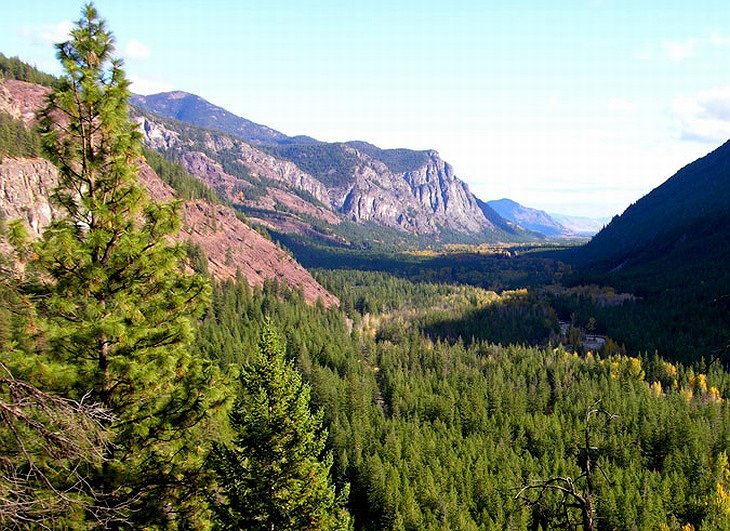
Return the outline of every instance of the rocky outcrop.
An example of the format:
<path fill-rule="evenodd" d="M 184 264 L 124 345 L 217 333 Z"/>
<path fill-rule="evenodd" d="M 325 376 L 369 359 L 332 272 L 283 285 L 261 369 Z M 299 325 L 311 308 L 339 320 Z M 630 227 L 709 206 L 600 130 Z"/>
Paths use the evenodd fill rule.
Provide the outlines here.
<path fill-rule="evenodd" d="M 32 236 L 39 237 L 44 227 L 48 225 L 58 214 L 50 207 L 49 200 L 50 194 L 57 182 L 57 175 L 56 168 L 47 160 L 38 158 L 26 159 L 19 159 L 8 158 L 0 160 L 0 212 L 7 220 L 20 219 L 25 221 Z"/>
<path fill-rule="evenodd" d="M 174 150 L 179 153 L 186 168 L 193 174 L 208 182 L 215 179 L 215 185 L 222 185 L 231 190 L 250 183 L 244 176 L 236 176 L 224 172 L 219 161 L 224 158 L 232 159 L 237 163 L 246 168 L 248 175 L 253 181 L 270 180 L 289 188 L 304 191 L 326 205 L 329 201 L 327 188 L 323 184 L 291 162 L 274 157 L 236 138 L 180 124 L 167 124 L 150 116 L 139 114 L 133 116 L 140 123 L 146 145 L 156 150 Z"/>
<path fill-rule="evenodd" d="M 36 120 L 36 112 L 40 109 L 44 107 L 49 90 L 47 87 L 21 81 L 10 79 L 0 81 L 0 111 L 6 112 L 16 119 L 22 120 L 26 125 Z"/>
<path fill-rule="evenodd" d="M 232 279 L 239 271 L 251 286 L 261 286 L 266 279 L 275 279 L 291 287 L 302 291 L 306 300 L 313 303 L 320 298 L 326 306 L 337 305 L 340 301 L 315 281 L 313 277 L 288 254 L 240 220 L 230 208 L 222 205 L 212 205 L 203 201 L 184 201 L 181 207 L 182 227 L 176 238 L 181 241 L 189 241 L 201 247 L 205 252 L 209 262 L 209 271 L 216 280 Z M 46 159 L 7 159 L 0 160 L 0 214 L 6 219 L 21 219 L 28 225 L 31 235 L 38 237 L 44 228 L 58 213 L 54 211 L 49 202 L 50 193 L 57 183 L 57 172 L 55 167 Z M 150 167 L 143 163 L 140 170 L 140 180 L 154 200 L 163 201 L 174 199 L 174 191 L 160 179 Z"/>
<path fill-rule="evenodd" d="M 486 218 L 466 184 L 456 177 L 452 167 L 440 158 L 437 152 L 429 150 L 426 162 L 418 168 L 404 172 L 393 172 L 383 163 L 350 147 L 360 161 L 354 172 L 355 182 L 343 189 L 335 190 L 330 194 L 337 209 L 354 222 L 373 221 L 385 225 L 419 233 L 437 233 L 444 228 L 457 232 L 474 234 L 495 229 L 494 225 Z"/>
<path fill-rule="evenodd" d="M 363 142 L 329 144 L 308 139 L 300 143 L 294 138 L 274 136 L 266 140 L 269 131 L 263 131 L 263 136 L 251 136 L 249 129 L 243 132 L 217 123 L 211 116 L 225 116 L 234 124 L 236 117 L 196 96 L 177 92 L 137 98 L 135 102 L 150 111 L 183 120 L 186 124 L 165 120 L 147 112 L 139 111 L 147 145 L 159 149 L 177 149 L 189 171 L 218 189 L 224 189 L 229 198 L 257 211 L 267 202 L 259 196 L 257 204 L 246 200 L 246 187 L 258 185 L 257 195 L 261 195 L 261 183 L 266 185 L 265 195 L 270 199 L 275 188 L 299 195 L 303 192 L 316 200 L 319 211 L 304 207 L 301 201 L 292 203 L 292 212 L 315 217 L 332 224 L 334 219 L 324 212 L 334 212 L 344 219 L 357 223 L 369 222 L 414 233 L 438 235 L 444 231 L 478 237 L 509 240 L 514 234 L 524 239 L 524 235 L 492 211 L 487 215 L 477 199 L 436 151 L 384 150 Z M 245 169 L 246 175 L 225 173 L 221 164 L 224 159 Z M 265 223 L 283 229 L 280 215 L 264 216 Z M 182 112 L 184 100 L 195 107 L 195 113 Z M 287 223 L 303 221 L 286 218 Z"/>

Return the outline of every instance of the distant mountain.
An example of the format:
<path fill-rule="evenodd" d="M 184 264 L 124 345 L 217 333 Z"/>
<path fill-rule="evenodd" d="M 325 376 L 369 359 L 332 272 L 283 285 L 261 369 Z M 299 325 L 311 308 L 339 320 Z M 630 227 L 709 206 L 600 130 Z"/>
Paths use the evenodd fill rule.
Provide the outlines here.
<path fill-rule="evenodd" d="M 544 211 L 524 206 L 510 199 L 505 198 L 501 199 L 488 201 L 487 204 L 501 216 L 510 221 L 524 228 L 548 237 L 567 237 L 574 236 L 574 233 L 556 220 Z"/>
<path fill-rule="evenodd" d="M 307 137 L 291 137 L 236 116 L 193 95 L 173 92 L 133 98 L 148 146 L 175 156 L 193 173 L 223 193 L 250 216 L 278 231 L 311 235 L 315 233 L 326 239 L 346 242 L 353 230 L 349 225 L 379 227 L 386 231 L 396 231 L 390 237 L 428 237 L 431 243 L 453 241 L 526 241 L 536 236 L 503 219 L 491 209 L 486 209 L 455 174 L 453 168 L 433 150 L 382 149 L 366 142 L 323 143 Z M 312 216 L 320 221 L 312 224 Z"/>
<path fill-rule="evenodd" d="M 549 213 L 549 216 L 569 231 L 577 236 L 586 237 L 590 237 L 595 235 L 605 226 L 610 222 L 611 218 L 607 217 L 592 218 L 590 217 L 576 216 L 553 213 Z"/>
<path fill-rule="evenodd" d="M 655 275 L 660 270 L 696 270 L 697 276 L 684 277 L 679 281 L 687 283 L 718 273 L 726 274 L 729 270 L 723 257 L 730 254 L 730 141 L 704 157 L 684 167 L 664 183 L 632 205 L 620 216 L 616 217 L 585 246 L 575 251 L 575 259 L 581 265 L 599 271 L 628 271 L 643 267 Z M 708 270 L 709 263 L 722 264 L 720 272 Z"/>

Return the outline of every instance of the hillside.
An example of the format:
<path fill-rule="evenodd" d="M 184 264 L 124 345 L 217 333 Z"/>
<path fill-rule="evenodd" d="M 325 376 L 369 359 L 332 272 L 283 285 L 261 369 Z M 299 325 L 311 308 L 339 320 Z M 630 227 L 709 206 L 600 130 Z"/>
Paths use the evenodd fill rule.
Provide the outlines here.
<path fill-rule="evenodd" d="M 730 226 L 727 222 L 727 214 L 730 210 L 730 141 L 702 158 L 684 167 L 664 183 L 629 207 L 622 215 L 615 218 L 585 246 L 577 250 L 574 255 L 575 262 L 586 268 L 600 272 L 629 272 L 655 264 L 662 270 L 679 267 L 685 271 L 700 267 L 703 274 L 714 274 L 705 267 L 707 262 L 716 260 L 730 252 Z"/>
<path fill-rule="evenodd" d="M 565 315 L 575 315 L 584 321 L 594 316 L 606 333 L 630 348 L 649 352 L 658 351 L 675 359 L 694 360 L 702 356 L 711 359 L 718 357 L 729 366 L 730 324 L 730 225 L 727 220 L 730 209 L 730 143 L 726 143 L 708 155 L 684 167 L 664 183 L 629 207 L 622 215 L 616 217 L 586 245 L 562 254 L 561 259 L 572 262 L 577 269 L 571 280 L 575 284 L 603 284 L 639 296 L 635 303 L 618 308 L 592 308 L 579 300 L 564 309 Z"/>
<path fill-rule="evenodd" d="M 193 95 L 176 92 L 134 98 L 146 137 L 146 144 L 180 160 L 188 170 L 213 186 L 223 186 L 227 197 L 251 217 L 278 231 L 308 235 L 319 233 L 320 239 L 350 243 L 351 226 L 374 226 L 389 233 L 391 239 L 429 237 L 431 242 L 466 241 L 526 241 L 535 237 L 501 218 L 496 212 L 485 208 L 448 164 L 434 150 L 382 149 L 366 142 L 324 143 L 305 137 L 289 137 L 234 115 Z"/>
<path fill-rule="evenodd" d="M 237 116 L 220 107 L 214 105 L 195 95 L 180 91 L 147 96 L 133 95 L 130 99 L 130 103 L 162 116 L 185 122 L 192 123 L 204 128 L 214 129 L 231 134 L 251 143 L 274 143 L 287 140 L 288 136 L 272 129 Z"/>
<path fill-rule="evenodd" d="M 239 271 L 251 286 L 261 286 L 265 280 L 277 280 L 293 288 L 301 289 L 308 301 L 313 302 L 320 298 L 328 305 L 335 305 L 339 300 L 324 289 L 287 253 L 240 220 L 231 208 L 222 204 L 213 204 L 200 198 L 182 202 L 181 209 L 183 225 L 178 238 L 202 249 L 208 259 L 207 269 L 214 278 L 221 280 L 235 277 Z M 48 200 L 57 178 L 56 168 L 45 159 L 24 157 L 0 159 L 0 215 L 6 219 L 20 218 L 26 221 L 32 232 L 36 237 L 55 214 Z M 43 104 L 47 88 L 17 80 L 5 80 L 0 83 L 0 111 L 11 116 L 18 122 L 30 127 L 35 119 L 35 111 Z M 148 165 L 143 163 L 140 169 L 140 179 L 155 200 L 165 201 L 175 198 L 176 192 L 159 177 Z"/>

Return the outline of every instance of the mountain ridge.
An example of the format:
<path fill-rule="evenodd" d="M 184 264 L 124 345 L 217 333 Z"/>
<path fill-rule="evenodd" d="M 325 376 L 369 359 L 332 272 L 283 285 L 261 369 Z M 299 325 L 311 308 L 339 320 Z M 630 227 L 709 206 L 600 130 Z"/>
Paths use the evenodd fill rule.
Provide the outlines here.
<path fill-rule="evenodd" d="M 131 104 L 148 110 L 154 113 L 184 122 L 195 121 L 202 127 L 220 130 L 248 140 L 255 143 L 277 142 L 291 140 L 288 136 L 267 126 L 256 123 L 236 115 L 221 107 L 215 105 L 194 94 L 182 91 L 173 91 L 149 95 L 132 95 L 130 99 Z"/>
<path fill-rule="evenodd" d="M 683 167 L 663 183 L 631 205 L 621 215 L 616 217 L 585 246 L 574 251 L 574 260 L 583 266 L 602 271 L 617 271 L 657 261 L 672 253 L 688 252 L 701 246 L 701 238 L 715 239 L 715 233 L 721 232 L 730 234 L 727 223 L 721 223 L 716 220 L 726 220 L 730 207 L 730 140 L 708 154 Z M 723 250 L 716 246 L 708 246 L 702 251 L 702 255 L 713 255 Z M 687 256 L 688 263 L 695 262 L 697 257 Z M 706 232 L 704 226 L 716 227 L 714 231 Z"/>
<path fill-rule="evenodd" d="M 491 200 L 486 203 L 503 217 L 527 229 L 538 233 L 548 237 L 564 237 L 574 235 L 568 229 L 553 219 L 550 215 L 543 211 L 525 206 L 513 200 L 507 198 L 503 198 L 498 200 Z"/>
<path fill-rule="evenodd" d="M 433 235 L 438 240 L 442 235 L 453 234 L 474 241 L 522 241 L 534 239 L 534 235 L 503 219 L 491 209 L 486 209 L 435 150 L 382 149 L 363 141 L 327 143 L 304 137 L 307 141 L 298 142 L 269 128 L 252 132 L 240 127 L 222 127 L 204 115 L 212 104 L 196 96 L 175 92 L 134 98 L 146 137 L 145 142 L 151 147 L 171 152 L 185 164 L 188 170 L 213 186 L 217 178 L 189 161 L 202 152 L 209 161 L 220 166 L 232 179 L 228 179 L 228 197 L 250 216 L 277 230 L 282 229 L 282 212 L 265 211 L 264 203 L 277 203 L 268 191 L 277 188 L 306 200 L 311 196 L 317 200 L 312 208 L 320 208 L 318 219 L 337 231 L 336 225 L 324 219 L 329 211 L 341 220 L 363 225 L 373 222 L 386 228 L 418 235 Z M 266 170 L 287 163 L 296 165 L 284 179 L 281 173 Z M 215 113 L 221 113 L 237 124 L 253 123 L 217 107 Z M 187 101 L 197 112 L 179 113 L 180 101 Z M 246 190 L 256 189 L 257 202 L 246 196 Z M 306 225 L 298 208 L 296 224 Z M 161 117 L 155 115 L 156 110 L 166 114 Z"/>

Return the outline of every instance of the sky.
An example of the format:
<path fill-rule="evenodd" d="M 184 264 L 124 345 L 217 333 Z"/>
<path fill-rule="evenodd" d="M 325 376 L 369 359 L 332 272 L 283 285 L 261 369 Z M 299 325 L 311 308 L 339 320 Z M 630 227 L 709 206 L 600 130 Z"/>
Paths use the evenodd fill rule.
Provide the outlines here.
<path fill-rule="evenodd" d="M 563 214 L 599 217 L 616 215 L 686 165 L 716 148 L 730 138 L 730 7 L 725 0 L 625 0 L 451 0 L 96 0 L 95 5 L 112 30 L 134 92 L 145 94 L 176 90 L 193 93 L 236 114 L 293 136 L 303 134 L 325 141 L 365 140 L 384 148 L 436 149 L 481 200 L 510 198 L 525 205 Z M 65 40 L 72 22 L 79 18 L 82 2 L 62 0 L 3 0 L 0 21 L 0 52 L 23 59 L 50 73 L 60 73 L 52 43 Z"/>

